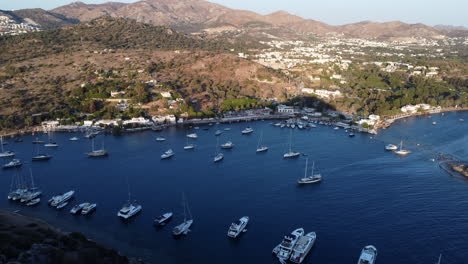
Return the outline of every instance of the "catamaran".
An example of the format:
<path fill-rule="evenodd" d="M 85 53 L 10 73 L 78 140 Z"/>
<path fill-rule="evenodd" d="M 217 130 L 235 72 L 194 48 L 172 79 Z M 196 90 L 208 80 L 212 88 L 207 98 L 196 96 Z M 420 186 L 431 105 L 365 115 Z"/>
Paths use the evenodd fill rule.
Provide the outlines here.
<path fill-rule="evenodd" d="M 172 149 L 167 150 L 165 153 L 164 152 L 161 156 L 161 159 L 168 159 L 174 156 L 175 154 Z"/>
<path fill-rule="evenodd" d="M 320 173 L 314 173 L 315 166 L 315 162 L 313 162 L 312 170 L 311 175 L 308 176 L 307 173 L 308 157 L 306 160 L 305 173 L 304 177 L 298 180 L 298 183 L 301 184 L 305 184 L 316 183 L 321 181 L 322 177 Z"/>
<path fill-rule="evenodd" d="M 12 160 L 8 163 L 4 164 L 3 167 L 5 169 L 21 167 L 22 165 L 21 161 L 17 159 L 14 159 Z"/>
<path fill-rule="evenodd" d="M 135 201 L 131 203 L 131 199 L 130 186 L 128 182 L 128 178 L 127 177 L 128 196 L 128 200 L 124 205 L 119 211 L 117 215 L 118 216 L 126 220 L 130 218 L 138 213 L 142 210 L 142 206 Z"/>
<path fill-rule="evenodd" d="M 193 221 L 188 204 L 185 198 L 185 196 L 183 192 L 182 201 L 184 216 L 184 221 L 180 224 L 173 228 L 173 235 L 176 236 L 189 234 L 187 233 L 190 232 L 190 228 L 193 223 Z M 187 217 L 187 213 L 188 215 L 188 220 Z"/>
<path fill-rule="evenodd" d="M 294 263 L 302 263 L 306 257 L 313 246 L 316 240 L 316 234 L 315 232 L 311 232 L 303 236 L 301 236 L 294 247 L 290 258 L 290 261 Z"/>
<path fill-rule="evenodd" d="M 104 147 L 104 143 L 103 141 L 101 149 L 97 150 L 95 150 L 94 139 L 93 137 L 92 142 L 92 148 L 91 152 L 86 153 L 87 156 L 92 158 L 99 157 L 103 157 L 108 155 L 107 149 L 106 151 Z"/>
<path fill-rule="evenodd" d="M 268 151 L 269 148 L 265 145 L 262 144 L 263 134 L 263 130 L 260 135 L 259 141 L 257 147 L 256 151 L 257 153 L 264 152 Z"/>
<path fill-rule="evenodd" d="M 173 214 L 172 212 L 168 212 L 154 219 L 154 224 L 157 225 L 161 226 L 164 225 L 172 218 Z"/>
<path fill-rule="evenodd" d="M 300 237 L 304 236 L 304 230 L 303 228 L 299 228 L 295 230 L 290 234 L 285 236 L 282 242 L 277 246 L 273 249 L 273 253 L 276 254 L 279 259 L 285 261 L 289 259 L 293 249 Z"/>
<path fill-rule="evenodd" d="M 244 135 L 253 133 L 255 131 L 250 127 L 245 128 L 244 131 L 243 129 L 241 133 Z"/>
<path fill-rule="evenodd" d="M 230 227 L 229 228 L 227 235 L 232 238 L 236 238 L 242 233 L 247 231 L 246 227 L 249 221 L 249 217 L 247 216 L 243 216 L 245 217 L 240 218 L 238 222 L 236 223 L 232 223 Z"/>
<path fill-rule="evenodd" d="M 358 264 L 374 264 L 376 260 L 377 254 L 377 250 L 374 246 L 370 245 L 366 246 L 365 246 L 361 252 L 360 259 L 359 257 Z"/>
<path fill-rule="evenodd" d="M 411 153 L 412 152 L 408 150 L 404 150 L 403 147 L 403 141 L 401 141 L 400 144 L 399 150 L 395 151 L 394 153 L 395 153 L 401 156 L 405 156 Z"/>
<path fill-rule="evenodd" d="M 289 147 L 289 151 L 283 155 L 283 158 L 295 158 L 299 156 L 301 154 L 298 152 L 292 151 L 292 130 L 290 134 Z"/>
<path fill-rule="evenodd" d="M 3 145 L 4 145 L 3 141 L 3 137 L 0 137 L 0 146 L 1 150 L 0 154 L 0 158 L 8 158 L 16 156 L 14 155 L 16 154 L 12 151 L 5 151 Z"/>

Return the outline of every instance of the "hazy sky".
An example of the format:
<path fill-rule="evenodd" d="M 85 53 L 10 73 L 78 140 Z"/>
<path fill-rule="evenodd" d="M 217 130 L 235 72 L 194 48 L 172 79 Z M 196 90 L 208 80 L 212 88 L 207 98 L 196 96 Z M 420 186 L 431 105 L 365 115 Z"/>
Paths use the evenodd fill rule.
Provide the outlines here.
<path fill-rule="evenodd" d="M 399 20 L 409 23 L 422 23 L 432 25 L 440 24 L 461 25 L 468 27 L 468 0 L 381 0 L 289 0 L 285 1 L 273 0 L 209 0 L 233 8 L 251 10 L 262 14 L 266 14 L 279 10 L 284 10 L 297 15 L 335 25 L 357 22 L 365 20 L 377 21 L 381 22 Z M 39 7 L 45 9 L 49 9 L 72 2 L 74 0 L 0 0 L 0 9 L 15 9 Z M 83 0 L 83 2 L 90 3 L 99 3 L 106 2 L 109 0 Z M 113 0 L 120 2 L 135 2 L 135 0 Z"/>

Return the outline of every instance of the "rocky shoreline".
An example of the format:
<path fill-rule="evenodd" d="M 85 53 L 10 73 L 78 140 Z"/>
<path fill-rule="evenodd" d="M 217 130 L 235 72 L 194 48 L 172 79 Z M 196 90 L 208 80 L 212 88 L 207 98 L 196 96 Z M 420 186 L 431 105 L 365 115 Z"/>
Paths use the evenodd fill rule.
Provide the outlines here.
<path fill-rule="evenodd" d="M 67 233 L 61 231 L 41 220 L 34 218 L 7 211 L 0 210 L 0 264 L 12 263 L 31 264 L 46 264 L 59 263 L 90 264 L 94 263 L 107 264 L 146 264 L 145 262 L 121 255 L 116 250 L 107 248 L 87 238 L 82 234 L 77 232 Z"/>

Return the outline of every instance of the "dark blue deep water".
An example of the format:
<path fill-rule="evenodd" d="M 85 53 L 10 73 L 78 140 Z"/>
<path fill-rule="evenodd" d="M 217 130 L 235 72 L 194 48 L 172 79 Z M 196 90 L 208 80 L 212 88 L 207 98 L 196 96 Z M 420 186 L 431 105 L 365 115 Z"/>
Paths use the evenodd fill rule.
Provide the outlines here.
<path fill-rule="evenodd" d="M 96 146 L 103 140 L 111 155 L 104 159 L 89 159 L 83 154 L 90 149 L 91 142 L 83 137 L 77 142 L 68 141 L 73 134 L 54 134 L 55 139 L 61 146 L 56 150 L 50 150 L 55 157 L 48 162 L 31 164 L 30 159 L 33 152 L 32 136 L 24 136 L 24 143 L 11 143 L 5 148 L 14 150 L 19 158 L 27 162 L 21 172 L 26 175 L 31 166 L 37 182 L 44 192 L 42 204 L 34 208 L 27 208 L 6 199 L 14 170 L 0 172 L 0 207 L 41 218 L 66 231 L 81 231 L 91 238 L 131 256 L 137 256 L 155 263 L 276 263 L 271 252 L 285 234 L 298 227 L 303 227 L 306 232 L 315 231 L 318 237 L 316 244 L 305 263 L 337 264 L 356 262 L 363 246 L 371 244 L 379 249 L 377 263 L 382 264 L 408 263 L 415 264 L 435 263 L 442 252 L 442 263 L 462 264 L 468 262 L 468 179 L 449 176 L 430 160 L 440 152 L 452 154 L 468 160 L 468 121 L 458 122 L 460 118 L 468 120 L 468 112 L 457 112 L 400 120 L 387 130 L 383 130 L 376 136 L 360 134 L 350 139 L 344 131 L 322 126 L 308 130 L 294 130 L 294 145 L 311 160 L 315 160 L 324 178 L 321 184 L 298 187 L 296 180 L 304 174 L 305 156 L 295 160 L 283 160 L 282 155 L 286 149 L 290 130 L 271 126 L 269 121 L 223 125 L 217 128 L 232 127 L 220 137 L 220 141 L 232 140 L 235 145 L 233 150 L 225 152 L 225 159 L 216 165 L 212 162 L 216 142 L 214 126 L 208 131 L 198 130 L 197 150 L 190 152 L 182 149 L 186 142 L 184 129 L 171 129 L 161 132 L 146 132 L 122 136 L 97 136 Z M 73 204 L 84 201 L 98 202 L 98 210 L 90 217 L 72 216 L 69 212 L 70 206 L 60 212 L 48 207 L 45 202 L 51 196 L 72 189 L 77 190 Z M 171 234 L 172 227 L 182 221 L 181 192 L 186 193 L 195 222 L 190 235 L 175 240 Z M 115 215 L 127 198 L 127 175 L 133 196 L 143 205 L 143 211 L 128 223 L 123 222 Z M 248 231 L 235 241 L 227 238 L 226 233 L 231 222 L 245 215 L 251 216 Z M 399 157 L 384 150 L 385 143 L 398 144 L 401 138 L 413 153 L 407 157 Z M 152 227 L 152 218 L 166 211 L 175 211 L 175 217 L 167 226 L 158 230 Z M 264 130 L 264 142 L 271 148 L 266 154 L 255 154 L 259 133 Z M 160 160 L 160 155 L 170 147 L 177 153 L 172 160 Z M 256 130 L 250 136 L 242 136 L 240 131 L 248 125 Z M 160 143 L 154 140 L 159 135 L 166 137 L 168 141 Z"/>

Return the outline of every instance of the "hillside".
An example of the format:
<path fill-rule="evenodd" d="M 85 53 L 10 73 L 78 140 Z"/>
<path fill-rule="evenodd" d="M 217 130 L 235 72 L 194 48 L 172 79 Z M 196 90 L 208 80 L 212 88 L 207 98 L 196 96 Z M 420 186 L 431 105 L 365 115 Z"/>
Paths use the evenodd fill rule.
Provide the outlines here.
<path fill-rule="evenodd" d="M 88 239 L 83 235 L 79 233 L 71 233 L 67 234 L 60 231 L 46 223 L 37 219 L 5 211 L 0 211 L 0 263 L 32 263 L 39 264 L 62 263 L 74 263 L 78 264 L 82 263 L 121 264 L 137 263 L 144 264 L 142 262 L 122 256 L 115 250 L 106 248 Z"/>
<path fill-rule="evenodd" d="M 40 121 L 31 118 L 31 114 L 50 113 L 49 117 L 67 116 L 73 113 L 92 113 L 97 119 L 103 116 L 124 115 L 128 113 L 117 113 L 114 107 L 100 101 L 110 97 L 110 92 L 116 90 L 124 91 L 128 99 L 146 109 L 150 114 L 163 113 L 167 110 L 167 100 L 160 98 L 158 91 L 169 91 L 184 101 L 175 111 L 182 113 L 193 111 L 203 112 L 216 110 L 224 100 L 248 97 L 263 99 L 286 95 L 290 88 L 288 80 L 284 75 L 251 61 L 239 58 L 230 52 L 231 45 L 188 36 L 170 29 L 140 23 L 120 18 L 103 17 L 94 20 L 69 27 L 9 37 L 0 38 L 0 49 L 6 51 L 0 60 L 0 127 L 7 128 L 21 127 Z M 156 79 L 159 84 L 148 84 Z"/>
<path fill-rule="evenodd" d="M 37 8 L 35 9 L 24 9 L 12 11 L 0 10 L 0 14 L 8 17 L 12 19 L 18 23 L 27 23 L 31 24 L 36 25 L 43 29 L 50 29 L 62 27 L 67 26 L 78 23 L 80 21 L 77 19 L 69 18 L 63 15 L 57 13 L 46 11 L 42 9 Z"/>
<path fill-rule="evenodd" d="M 141 22 L 165 26 L 190 32 L 199 31 L 204 29 L 217 28 L 229 26 L 239 29 L 245 29 L 247 25 L 258 22 L 269 24 L 273 27 L 282 27 L 292 29 L 298 32 L 319 34 L 336 33 L 351 37 L 370 38 L 387 38 L 415 36 L 420 37 L 437 38 L 445 32 L 422 24 L 409 24 L 398 22 L 379 23 L 375 22 L 363 22 L 340 26 L 333 26 L 317 21 L 303 18 L 281 11 L 266 15 L 261 15 L 250 11 L 230 9 L 221 5 L 202 0 L 183 0 L 179 1 L 163 0 L 145 0 L 127 4 L 108 2 L 110 3 L 88 5 L 81 2 L 77 2 L 57 8 L 51 11 L 73 18 L 86 21 L 105 15 L 129 18 Z"/>

